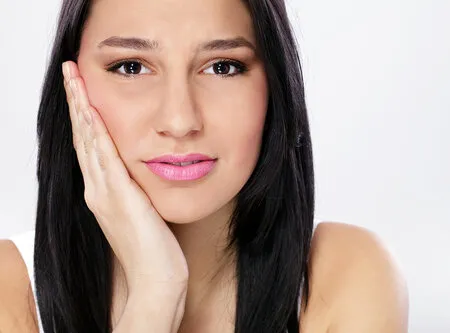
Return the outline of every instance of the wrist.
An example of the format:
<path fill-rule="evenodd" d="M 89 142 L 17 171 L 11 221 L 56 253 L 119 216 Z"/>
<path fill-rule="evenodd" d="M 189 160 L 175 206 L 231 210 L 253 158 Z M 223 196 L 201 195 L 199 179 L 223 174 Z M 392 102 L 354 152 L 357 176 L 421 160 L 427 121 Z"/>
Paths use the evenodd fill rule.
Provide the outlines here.
<path fill-rule="evenodd" d="M 129 301 L 139 303 L 144 306 L 155 304 L 159 307 L 163 306 L 170 307 L 179 303 L 186 298 L 187 290 L 187 284 L 176 285 L 164 283 L 159 284 L 151 283 L 146 283 L 142 282 L 134 284 L 128 291 L 128 297 Z"/>

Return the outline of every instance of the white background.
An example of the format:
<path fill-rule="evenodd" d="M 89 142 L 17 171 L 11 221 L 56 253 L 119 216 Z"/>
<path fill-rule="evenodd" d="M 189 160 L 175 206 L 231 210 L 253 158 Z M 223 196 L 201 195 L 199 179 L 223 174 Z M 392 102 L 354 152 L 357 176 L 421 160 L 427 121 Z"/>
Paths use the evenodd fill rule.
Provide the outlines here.
<path fill-rule="evenodd" d="M 317 183 L 317 215 L 323 219 L 350 223 L 367 227 L 381 236 L 396 257 L 408 281 L 410 294 L 410 333 L 450 332 L 450 226 L 450 100 L 450 0 L 384 0 L 372 1 L 350 0 L 332 1 L 304 0 L 287 2 L 300 45 L 314 148 Z M 0 61 L 1 67 L 0 92 L 1 108 L 0 131 L 0 239 L 33 228 L 36 203 L 36 117 L 41 86 L 60 1 L 0 0 Z"/>

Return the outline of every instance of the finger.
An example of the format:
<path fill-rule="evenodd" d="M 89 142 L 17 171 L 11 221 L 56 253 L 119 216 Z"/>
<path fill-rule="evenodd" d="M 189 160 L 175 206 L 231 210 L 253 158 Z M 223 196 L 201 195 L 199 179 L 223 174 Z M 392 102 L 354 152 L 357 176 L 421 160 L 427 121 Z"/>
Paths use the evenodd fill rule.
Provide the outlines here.
<path fill-rule="evenodd" d="M 79 77 L 73 77 L 70 81 L 70 85 L 72 92 L 74 96 L 74 107 L 76 111 L 79 129 L 82 136 L 83 145 L 84 153 L 88 156 L 92 153 L 93 139 L 93 133 L 91 127 L 92 120 L 90 114 L 91 113 L 89 104 L 84 90 L 80 89 L 82 79 Z"/>
<path fill-rule="evenodd" d="M 118 150 L 111 137 L 99 113 L 94 110 L 93 115 L 93 130 L 95 134 L 94 145 L 97 155 L 97 161 L 99 168 L 107 179 L 108 178 L 110 182 L 117 182 L 129 185 L 131 180 L 128 172 Z"/>
<path fill-rule="evenodd" d="M 80 163 L 82 163 L 82 167 L 83 175 L 86 175 L 85 188 L 85 192 L 89 192 L 92 194 L 100 190 L 103 184 L 96 159 L 97 159 L 94 144 L 94 134 L 92 130 L 92 119 L 86 120 L 86 113 L 91 112 L 89 109 L 91 108 L 87 100 L 86 92 L 81 87 L 82 77 L 73 77 L 70 82 L 75 102 L 75 109 L 78 116 L 79 132 L 81 134 L 80 147 L 77 152 L 80 157 Z"/>
<path fill-rule="evenodd" d="M 104 184 L 120 188 L 119 182 L 129 182 L 130 178 L 127 170 L 111 137 L 100 115 L 95 108 L 91 106 L 87 94 L 86 88 L 82 78 L 78 77 L 76 81 L 77 87 L 77 109 L 78 107 L 81 119 L 84 116 L 90 119 L 91 125 L 86 127 L 86 120 L 79 120 L 85 130 L 83 133 L 88 150 L 88 157 L 89 165 L 93 174 L 96 178 L 96 182 L 101 181 L 97 177 L 101 177 Z"/>
<path fill-rule="evenodd" d="M 77 146 L 77 154 L 78 158 L 85 182 L 85 191 L 101 190 L 100 186 L 102 185 L 103 181 L 99 170 L 93 142 L 95 138 L 91 126 L 91 121 L 86 121 L 86 113 L 90 112 L 91 107 L 88 100 L 86 90 L 84 86 L 82 77 L 80 76 L 77 64 L 71 61 L 67 62 L 68 67 L 66 71 L 71 73 L 65 74 L 70 77 L 69 82 L 66 86 L 68 86 L 71 105 L 73 122 L 76 124 L 76 133 L 74 136 L 74 140 L 78 139 Z"/>
<path fill-rule="evenodd" d="M 73 141 L 75 148 L 76 149 L 77 149 L 76 144 L 78 141 L 78 136 L 82 134 L 79 131 L 78 117 L 76 114 L 74 97 L 72 93 L 72 91 L 69 85 L 70 75 L 69 70 L 71 70 L 67 67 L 64 67 L 63 63 L 64 85 L 66 95 L 66 99 L 68 104 L 69 109 L 69 113 L 72 127 L 73 137 Z M 68 66 L 67 61 L 65 64 Z"/>
<path fill-rule="evenodd" d="M 64 75 L 64 86 L 66 91 L 70 117 L 72 126 L 74 148 L 75 148 L 81 171 L 83 175 L 85 186 L 85 188 L 89 181 L 90 175 L 87 164 L 87 148 L 85 140 L 85 136 L 82 121 L 80 121 L 79 113 L 77 109 L 76 94 L 73 88 L 74 80 L 70 75 L 71 69 L 69 64 L 69 68 L 66 68 Z"/>
<path fill-rule="evenodd" d="M 64 82 L 64 86 L 67 98 L 67 102 L 69 107 L 69 112 L 71 121 L 73 136 L 73 140 L 74 146 L 76 150 L 81 146 L 82 135 L 80 126 L 79 121 L 75 98 L 76 98 L 73 93 L 71 85 L 71 80 L 73 76 L 72 71 L 73 73 L 73 66 L 70 65 L 70 62 L 65 62 L 63 65 Z"/>

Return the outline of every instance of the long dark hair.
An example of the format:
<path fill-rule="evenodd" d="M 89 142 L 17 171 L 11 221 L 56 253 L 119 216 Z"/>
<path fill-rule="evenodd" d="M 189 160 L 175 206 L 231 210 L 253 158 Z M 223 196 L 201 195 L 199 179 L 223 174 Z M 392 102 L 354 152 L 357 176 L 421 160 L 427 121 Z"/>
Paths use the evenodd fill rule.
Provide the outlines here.
<path fill-rule="evenodd" d="M 238 194 L 237 203 L 229 228 L 229 247 L 236 250 L 237 295 L 235 333 L 298 333 L 299 329 L 297 304 L 301 286 L 303 297 L 307 302 L 309 296 L 308 259 L 314 219 L 314 180 L 313 159 L 309 124 L 304 94 L 302 71 L 296 43 L 288 18 L 284 0 L 243 0 L 251 15 L 258 46 L 265 67 L 269 90 L 269 101 L 259 160 L 249 180 Z M 97 222 L 84 201 L 84 183 L 72 141 L 71 126 L 62 78 L 61 64 L 68 60 L 76 61 L 83 27 L 89 14 L 90 0 L 69 0 L 63 1 L 52 51 L 44 81 L 37 122 L 38 148 L 38 195 L 34 261 L 37 304 L 45 333 L 111 332 L 112 274 L 112 251 Z"/>

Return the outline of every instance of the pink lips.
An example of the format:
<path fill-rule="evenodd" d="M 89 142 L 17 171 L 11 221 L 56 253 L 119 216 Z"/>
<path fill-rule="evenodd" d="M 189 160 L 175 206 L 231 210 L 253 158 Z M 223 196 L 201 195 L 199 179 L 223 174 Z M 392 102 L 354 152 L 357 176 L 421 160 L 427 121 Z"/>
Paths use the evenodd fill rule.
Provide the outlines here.
<path fill-rule="evenodd" d="M 217 160 L 208 156 L 200 154 L 190 154 L 185 156 L 175 155 L 165 155 L 145 162 L 146 164 L 152 172 L 161 177 L 168 180 L 178 181 L 193 180 L 199 179 L 207 175 L 214 167 Z M 181 163 L 188 163 L 189 162 L 195 162 L 187 165 L 174 165 L 174 163 L 180 164 Z"/>

